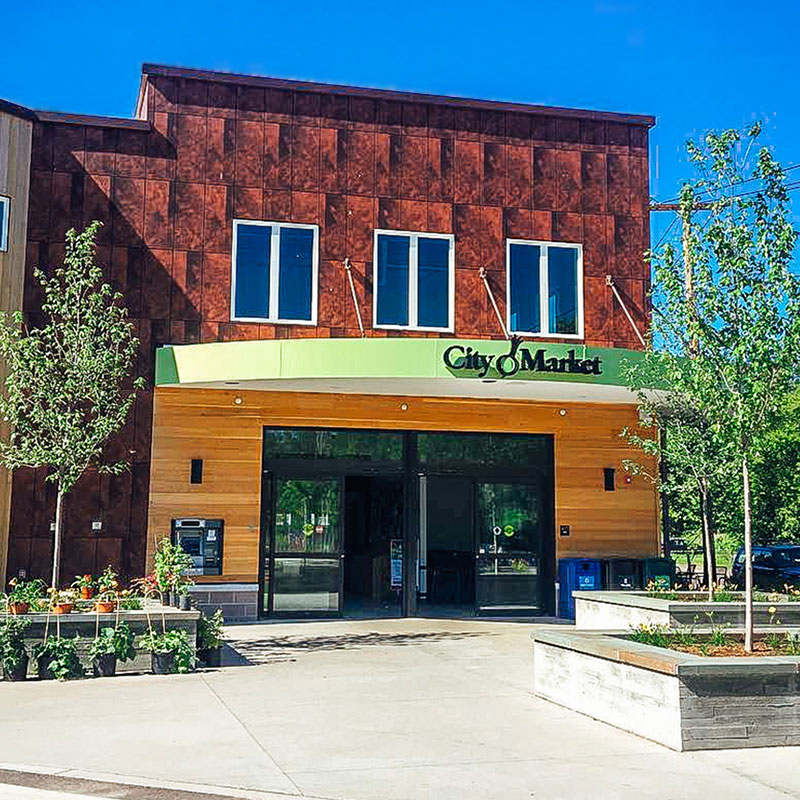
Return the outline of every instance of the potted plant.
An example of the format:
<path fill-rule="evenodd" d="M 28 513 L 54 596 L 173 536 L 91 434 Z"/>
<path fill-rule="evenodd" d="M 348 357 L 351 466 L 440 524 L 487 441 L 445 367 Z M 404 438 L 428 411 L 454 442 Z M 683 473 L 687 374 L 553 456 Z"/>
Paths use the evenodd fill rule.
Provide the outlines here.
<path fill-rule="evenodd" d="M 178 600 L 178 608 L 182 611 L 189 611 L 192 609 L 191 600 L 190 588 L 193 584 L 193 582 L 184 579 L 179 583 L 177 588 Z"/>
<path fill-rule="evenodd" d="M 139 646 L 151 651 L 151 667 L 154 674 L 188 673 L 193 669 L 195 661 L 194 651 L 188 639 L 186 631 L 177 629 L 167 630 L 157 634 L 152 628 L 140 638 Z"/>
<path fill-rule="evenodd" d="M 83 677 L 84 670 L 77 653 L 77 645 L 80 637 L 69 638 L 56 636 L 35 644 L 33 648 L 33 656 L 36 662 L 38 678 L 45 680 L 52 679 L 62 680 Z"/>
<path fill-rule="evenodd" d="M 80 599 L 85 600 L 91 600 L 94 594 L 95 582 L 91 574 L 86 574 L 81 576 L 77 576 L 72 586 L 80 595 Z"/>
<path fill-rule="evenodd" d="M 93 673 L 95 677 L 110 677 L 116 674 L 117 663 L 131 660 L 135 657 L 134 636 L 126 622 L 118 622 L 114 628 L 107 627 L 100 630 L 88 649 L 88 653 L 92 660 Z"/>
<path fill-rule="evenodd" d="M 109 564 L 97 580 L 98 595 L 95 605 L 96 613 L 110 613 L 114 611 L 118 588 L 118 575 Z"/>
<path fill-rule="evenodd" d="M 198 659 L 203 666 L 210 667 L 216 667 L 221 665 L 221 657 L 223 641 L 222 630 L 224 623 L 222 610 L 218 608 L 210 618 L 203 613 L 198 621 L 197 634 L 197 641 Z"/>
<path fill-rule="evenodd" d="M 41 580 L 37 579 L 29 581 L 23 581 L 13 578 L 8 582 L 11 589 L 6 598 L 8 612 L 13 615 L 24 614 L 36 609 L 44 592 L 44 584 Z"/>
<path fill-rule="evenodd" d="M 50 607 L 53 614 L 60 615 L 69 614 L 73 611 L 75 600 L 75 593 L 72 589 L 56 590 L 51 588 L 47 591 L 50 595 Z"/>
<path fill-rule="evenodd" d="M 2 672 L 4 680 L 11 681 L 26 680 L 29 660 L 25 644 L 24 633 L 30 624 L 30 620 L 9 616 L 0 625 L 0 660 L 2 664 Z"/>
<path fill-rule="evenodd" d="M 158 587 L 162 594 L 168 594 L 168 603 L 177 607 L 179 606 L 179 592 L 181 587 L 191 585 L 191 580 L 185 577 L 186 571 L 192 568 L 194 564 L 192 557 L 182 549 L 180 545 L 173 544 L 169 538 L 163 538 L 159 544 L 154 557 L 154 574 Z"/>

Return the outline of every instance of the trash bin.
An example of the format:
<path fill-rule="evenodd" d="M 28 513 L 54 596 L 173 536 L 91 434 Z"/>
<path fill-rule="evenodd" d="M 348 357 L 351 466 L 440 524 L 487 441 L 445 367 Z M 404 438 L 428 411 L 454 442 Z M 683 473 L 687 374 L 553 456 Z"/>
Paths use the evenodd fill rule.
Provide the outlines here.
<path fill-rule="evenodd" d="M 664 557 L 653 557 L 644 559 L 643 587 L 647 588 L 652 583 L 655 589 L 667 590 L 671 589 L 675 585 L 676 577 L 676 568 L 675 563 L 672 559 Z"/>
<path fill-rule="evenodd" d="M 640 589 L 642 585 L 642 562 L 638 559 L 615 558 L 605 560 L 603 565 L 604 569 L 604 588 L 611 590 L 627 590 Z"/>
<path fill-rule="evenodd" d="M 575 606 L 572 594 L 574 590 L 586 591 L 591 590 L 598 590 L 602 589 L 601 576 L 601 562 L 596 559 L 574 558 L 561 558 L 559 562 L 559 583 L 560 587 L 559 602 L 559 616 L 566 618 L 575 618 Z"/>

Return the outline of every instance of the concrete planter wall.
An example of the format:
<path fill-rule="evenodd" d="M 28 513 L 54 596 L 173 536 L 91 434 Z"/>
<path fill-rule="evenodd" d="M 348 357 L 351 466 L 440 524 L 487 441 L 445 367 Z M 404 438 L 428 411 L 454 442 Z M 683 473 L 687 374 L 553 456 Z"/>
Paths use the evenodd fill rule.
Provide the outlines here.
<path fill-rule="evenodd" d="M 723 624 L 741 628 L 744 624 L 744 604 L 740 602 L 702 602 L 686 600 L 668 600 L 651 597 L 642 592 L 628 591 L 574 591 L 576 613 L 575 626 L 581 630 L 613 630 L 626 631 L 641 624 L 655 624 L 671 627 L 696 624 L 700 625 Z M 773 616 L 783 626 L 800 626 L 800 602 L 785 602 L 754 602 L 754 619 L 756 625 L 769 625 Z M 777 610 L 774 615 L 768 610 L 773 607 Z M 699 596 L 692 593 L 684 593 L 688 596 Z"/>
<path fill-rule="evenodd" d="M 534 692 L 540 697 L 678 750 L 695 750 L 794 745 L 800 745 L 800 657 L 705 658 L 631 642 L 618 635 L 598 632 L 538 629 L 532 636 L 534 653 Z"/>
<path fill-rule="evenodd" d="M 62 638 L 79 636 L 78 653 L 82 663 L 87 669 L 87 675 L 91 675 L 91 661 L 86 650 L 95 636 L 98 615 L 90 611 L 58 616 L 50 615 L 48 636 L 55 636 L 59 624 Z M 180 629 L 186 631 L 192 647 L 196 646 L 197 624 L 200 614 L 196 611 L 187 612 L 164 606 L 164 617 L 167 629 Z M 34 613 L 23 616 L 32 622 L 25 634 L 27 649 L 30 656 L 34 644 L 43 640 L 47 623 L 47 615 L 43 613 Z M 117 673 L 149 672 L 151 668 L 150 651 L 139 650 L 137 644 L 137 654 L 134 660 L 117 664 Z M 122 611 L 119 620 L 127 622 L 136 638 L 147 631 L 147 616 L 144 611 Z M 150 611 L 150 617 L 154 628 L 160 632 L 162 624 L 161 606 L 154 606 Z M 114 626 L 116 621 L 116 613 L 99 615 L 100 628 Z M 31 658 L 29 665 L 29 677 L 35 676 L 35 661 Z"/>

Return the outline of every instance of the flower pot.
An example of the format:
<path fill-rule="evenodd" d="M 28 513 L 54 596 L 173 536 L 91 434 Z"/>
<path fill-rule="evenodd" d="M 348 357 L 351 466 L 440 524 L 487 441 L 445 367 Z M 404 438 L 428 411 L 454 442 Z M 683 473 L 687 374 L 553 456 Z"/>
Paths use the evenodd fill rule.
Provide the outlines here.
<path fill-rule="evenodd" d="M 28 613 L 29 609 L 29 604 L 24 602 L 12 602 L 8 604 L 9 613 L 12 615 L 22 615 Z"/>
<path fill-rule="evenodd" d="M 151 653 L 151 667 L 153 673 L 161 675 L 174 673 L 176 671 L 175 662 L 175 652 L 168 652 L 166 653 Z"/>
<path fill-rule="evenodd" d="M 81 587 L 81 600 L 88 600 L 92 599 L 94 593 L 92 587 Z"/>
<path fill-rule="evenodd" d="M 115 606 L 115 601 L 96 601 L 95 606 L 95 611 L 98 613 L 113 613 Z"/>
<path fill-rule="evenodd" d="M 220 646 L 215 648 L 198 650 L 197 654 L 201 665 L 205 667 L 221 667 L 221 661 L 222 647 Z"/>
<path fill-rule="evenodd" d="M 100 655 L 94 658 L 92 664 L 94 677 L 111 677 L 116 675 L 117 658 L 114 653 Z"/>
<path fill-rule="evenodd" d="M 53 613 L 57 615 L 62 615 L 71 613 L 73 609 L 73 603 L 64 602 L 66 603 L 56 603 L 53 607 Z"/>
<path fill-rule="evenodd" d="M 42 655 L 37 660 L 37 673 L 40 680 L 52 680 L 56 678 L 49 668 L 49 664 L 52 659 L 49 655 Z"/>
<path fill-rule="evenodd" d="M 176 608 L 179 608 L 180 604 L 180 597 L 177 592 L 170 592 L 171 605 Z"/>
<path fill-rule="evenodd" d="M 4 665 L 2 671 L 4 680 L 9 681 L 22 681 L 27 679 L 27 673 L 29 661 L 27 654 L 24 654 L 21 658 L 14 670 L 7 671 Z"/>
<path fill-rule="evenodd" d="M 179 596 L 179 609 L 182 611 L 188 611 L 192 610 L 191 600 L 191 596 L 187 594 Z"/>

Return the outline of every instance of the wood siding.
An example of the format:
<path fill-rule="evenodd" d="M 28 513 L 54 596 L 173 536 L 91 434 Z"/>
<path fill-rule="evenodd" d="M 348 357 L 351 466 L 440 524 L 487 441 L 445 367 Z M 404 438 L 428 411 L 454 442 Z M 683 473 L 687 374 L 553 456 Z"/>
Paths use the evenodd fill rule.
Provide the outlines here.
<path fill-rule="evenodd" d="M 0 195 L 10 198 L 8 245 L 6 251 L 0 251 L 0 311 L 21 311 L 23 294 L 31 153 L 32 122 L 14 115 L 0 112 Z M 5 576 L 8 549 L 12 475 L 6 470 L 0 467 L 0 577 Z M 0 382 L 5 382 L 5 368 L 0 364 Z"/>
<path fill-rule="evenodd" d="M 632 455 L 618 435 L 622 428 L 635 422 L 635 407 L 622 405 L 530 403 L 526 401 L 291 393 L 162 388 L 155 391 L 148 539 L 148 557 L 159 539 L 169 534 L 171 519 L 180 516 L 204 516 L 225 519 L 224 575 L 214 581 L 257 581 L 260 505 L 262 426 L 337 427 L 420 430 L 520 432 L 553 434 L 555 443 L 555 526 L 570 525 L 570 537 L 556 536 L 558 556 L 658 555 L 658 513 L 656 491 L 642 476 L 626 484 L 621 460 Z M 189 483 L 190 459 L 204 458 L 203 484 L 193 485 Z M 604 490 L 603 467 L 617 468 L 617 490 L 610 492 Z M 243 398 L 240 405 L 233 403 L 236 396 Z"/>

